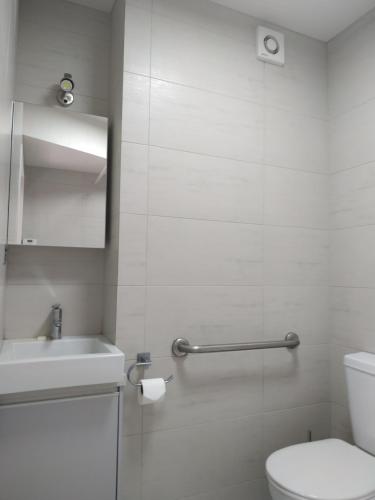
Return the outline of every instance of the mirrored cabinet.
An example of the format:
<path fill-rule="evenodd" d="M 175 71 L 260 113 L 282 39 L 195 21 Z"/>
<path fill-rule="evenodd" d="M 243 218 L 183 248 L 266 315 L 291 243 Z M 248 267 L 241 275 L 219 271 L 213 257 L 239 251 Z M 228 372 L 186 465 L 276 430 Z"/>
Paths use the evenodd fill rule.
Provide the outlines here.
<path fill-rule="evenodd" d="M 108 120 L 104 117 L 74 112 L 56 107 L 49 107 L 19 102 L 15 102 L 14 106 L 8 230 L 8 244 L 69 247 L 104 248 L 106 211 Z"/>

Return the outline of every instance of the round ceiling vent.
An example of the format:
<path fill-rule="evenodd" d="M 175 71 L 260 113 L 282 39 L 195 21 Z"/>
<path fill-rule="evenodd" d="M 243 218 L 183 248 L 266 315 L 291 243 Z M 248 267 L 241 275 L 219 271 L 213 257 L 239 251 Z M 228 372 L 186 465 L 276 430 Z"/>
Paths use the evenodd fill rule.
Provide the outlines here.
<path fill-rule="evenodd" d="M 284 34 L 263 26 L 257 26 L 257 58 L 261 60 L 269 63 L 278 65 L 283 66 L 285 63 L 285 41 Z"/>
<path fill-rule="evenodd" d="M 264 44 L 265 48 L 269 53 L 274 55 L 278 53 L 280 49 L 280 46 L 278 41 L 275 37 L 271 35 L 267 35 L 264 39 Z"/>

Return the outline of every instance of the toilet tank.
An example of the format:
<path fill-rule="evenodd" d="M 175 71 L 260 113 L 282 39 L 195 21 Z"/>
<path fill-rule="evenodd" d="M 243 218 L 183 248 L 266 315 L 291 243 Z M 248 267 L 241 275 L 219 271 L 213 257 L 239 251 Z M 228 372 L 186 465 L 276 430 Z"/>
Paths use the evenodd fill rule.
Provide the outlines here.
<path fill-rule="evenodd" d="M 349 354 L 344 357 L 344 361 L 348 391 L 350 415 L 352 423 L 354 442 L 360 448 L 375 456 L 375 354 L 361 352 L 359 353 Z"/>

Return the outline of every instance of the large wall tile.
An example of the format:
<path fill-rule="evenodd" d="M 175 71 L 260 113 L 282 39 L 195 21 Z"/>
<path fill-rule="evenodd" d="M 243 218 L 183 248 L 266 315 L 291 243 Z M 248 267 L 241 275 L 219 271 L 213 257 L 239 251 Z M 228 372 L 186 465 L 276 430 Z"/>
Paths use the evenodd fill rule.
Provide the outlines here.
<path fill-rule="evenodd" d="M 48 105 L 56 105 L 56 84 L 62 76 L 64 69 L 72 73 L 76 84 L 75 89 L 76 98 L 72 110 L 100 114 L 108 117 L 108 82 L 110 42 L 110 14 L 65 1 L 32 0 L 20 2 L 20 15 L 17 57 L 16 96 L 17 100 Z"/>
<path fill-rule="evenodd" d="M 131 6 L 144 9 L 145 11 L 149 11 L 153 8 L 152 7 L 153 0 L 127 0 L 126 3 L 127 5 L 131 5 Z"/>
<path fill-rule="evenodd" d="M 110 172 L 108 176 L 108 204 L 106 213 L 107 219 L 106 238 L 107 236 L 107 248 L 111 243 L 114 223 L 119 212 L 121 191 L 122 169 L 122 151 L 121 132 L 122 122 L 121 117 L 117 117 L 113 119 L 110 125 L 115 132 L 111 134 L 109 150 L 111 161 Z M 122 100 L 122 91 L 113 89 L 112 92 L 111 107 L 117 109 L 117 113 L 121 116 Z"/>
<path fill-rule="evenodd" d="M 328 342 L 328 334 L 329 314 L 328 307 L 329 297 L 327 287 L 300 287 L 302 286 L 288 287 L 279 286 L 273 287 L 272 286 L 264 288 L 264 323 L 265 337 L 271 339 L 280 339 L 289 332 L 295 332 L 299 335 L 302 345 L 311 344 L 320 344 Z"/>
<path fill-rule="evenodd" d="M 158 80 L 152 80 L 151 89 L 150 142 L 153 145 L 222 157 L 231 158 L 251 162 L 260 160 L 262 156 L 262 136 L 263 124 L 262 109 L 260 105 L 228 97 L 205 91 L 174 84 Z"/>
<path fill-rule="evenodd" d="M 347 111 L 357 105 L 362 104 L 375 97 L 373 82 L 375 77 L 374 70 L 374 63 L 375 61 L 373 49 L 375 41 L 374 33 L 375 17 L 373 12 L 370 12 L 328 43 L 329 97 L 329 107 L 331 115 L 335 116 Z"/>
<path fill-rule="evenodd" d="M 347 407 L 332 403 L 331 406 L 331 437 L 334 438 L 341 439 L 350 443 L 354 444 L 353 438 L 350 418 L 349 411 Z"/>
<path fill-rule="evenodd" d="M 141 487 L 142 463 L 142 435 L 133 435 L 123 438 L 122 445 L 122 450 L 120 450 L 119 479 L 119 500 L 142 500 Z"/>
<path fill-rule="evenodd" d="M 150 405 L 143 408 L 143 428 L 144 432 L 188 426 L 205 422 L 210 423 L 216 420 L 223 420 L 262 412 L 263 391 L 262 376 L 263 372 L 262 353 L 258 352 L 237 353 L 221 353 L 213 355 L 201 356 L 192 355 L 182 360 L 167 358 L 154 359 L 153 366 L 147 373 L 147 377 L 167 377 L 172 373 L 176 377 L 167 387 L 166 399 L 158 405 Z"/>
<path fill-rule="evenodd" d="M 169 17 L 155 15 L 153 20 L 152 55 L 152 73 L 153 77 L 194 87 L 201 88 L 260 103 L 263 98 L 263 63 L 256 59 L 255 48 L 255 29 L 248 29 L 248 40 L 243 40 L 233 36 L 228 36 L 225 30 L 221 32 L 211 30 L 196 24 L 187 23 L 183 20 L 179 21 Z"/>
<path fill-rule="evenodd" d="M 145 336 L 145 311 L 146 291 L 144 286 L 119 286 L 117 296 L 117 313 L 116 336 L 116 343 L 121 350 L 126 354 L 127 359 L 135 359 L 138 352 L 144 352 Z"/>
<path fill-rule="evenodd" d="M 375 315 L 375 289 L 363 288 L 352 288 L 334 287 L 332 290 L 332 303 L 331 307 L 332 323 L 332 338 L 335 343 L 357 349 L 357 350 L 375 352 L 375 337 L 374 333 Z"/>
<path fill-rule="evenodd" d="M 258 223 L 262 222 L 263 199 L 262 194 L 262 169 L 260 165 L 206 156 L 161 148 L 150 147 L 149 209 L 150 214 L 190 218 Z"/>
<path fill-rule="evenodd" d="M 48 247 L 31 247 L 13 246 L 9 248 L 8 255 L 7 284 L 11 285 L 22 284 L 40 284 L 49 285 L 50 283 L 57 284 L 99 284 L 103 283 L 103 250 Z"/>
<path fill-rule="evenodd" d="M 5 279 L 3 280 L 0 279 L 0 324 L 1 330 L 0 343 L 4 336 L 5 330 L 5 292 L 6 288 L 5 283 Z"/>
<path fill-rule="evenodd" d="M 150 76 L 151 45 L 151 11 L 136 7 L 132 4 L 126 3 L 125 26 L 124 57 L 124 67 L 125 71 Z"/>
<path fill-rule="evenodd" d="M 45 25 L 60 30 L 66 30 L 67 23 L 69 20 L 69 30 L 74 33 L 80 34 L 94 39 L 99 37 L 108 41 L 110 40 L 109 21 L 109 15 L 95 9 L 87 9 L 87 7 L 73 3 L 69 6 L 64 2 L 59 2 L 47 0 L 29 0 L 21 3 L 19 16 L 21 21 L 27 21 L 34 24 Z"/>
<path fill-rule="evenodd" d="M 254 481 L 248 481 L 235 485 L 218 489 L 192 496 L 186 497 L 180 500 L 226 500 L 229 498 L 233 498 L 237 500 L 265 500 L 264 493 L 264 480 L 256 480 Z"/>
<path fill-rule="evenodd" d="M 329 109 L 332 116 L 337 116 L 349 111 L 354 107 L 365 103 L 374 98 L 375 94 L 372 83 L 375 77 L 375 72 L 374 68 L 375 62 L 375 58 L 374 53 L 365 55 L 360 51 L 354 55 L 348 53 L 347 55 L 343 54 L 338 57 L 331 57 L 329 67 L 329 81 L 330 85 L 329 98 Z M 374 41 L 370 42 L 374 45 Z"/>
<path fill-rule="evenodd" d="M 155 355 L 170 355 L 172 340 L 179 337 L 185 337 L 193 344 L 209 344 L 247 341 L 261 339 L 263 335 L 263 316 L 262 287 L 245 286 L 150 286 L 147 292 L 147 308 L 146 341 L 147 348 Z"/>
<path fill-rule="evenodd" d="M 333 231 L 331 239 L 331 260 L 330 265 L 332 285 L 343 286 L 366 287 L 375 287 L 375 226 L 367 226 L 365 227 L 357 227 Z"/>
<path fill-rule="evenodd" d="M 147 187 L 148 182 L 147 178 L 148 174 L 148 146 L 129 142 L 123 142 L 121 147 L 122 149 L 121 159 L 122 163 L 121 170 L 121 183 L 120 206 L 120 211 L 130 213 L 143 214 L 147 213 L 147 198 L 148 194 Z"/>
<path fill-rule="evenodd" d="M 261 456 L 262 416 L 252 416 L 244 418 L 226 421 L 217 421 L 206 424 L 183 428 L 143 434 L 143 500 L 173 500 L 200 493 L 212 489 L 213 484 L 217 488 L 228 486 L 262 477 L 263 472 Z"/>
<path fill-rule="evenodd" d="M 116 322 L 117 300 L 117 286 L 113 284 L 104 284 L 103 289 L 103 328 L 102 332 L 112 343 L 116 344 Z"/>
<path fill-rule="evenodd" d="M 335 173 L 332 177 L 331 182 L 331 210 L 332 226 L 335 228 L 349 227 L 359 225 L 364 225 L 375 224 L 375 205 L 373 201 L 375 197 L 375 163 L 371 163 L 347 170 Z"/>
<path fill-rule="evenodd" d="M 329 375 L 329 354 L 327 345 L 308 346 L 301 345 L 294 350 L 271 350 L 264 353 L 264 407 L 265 411 L 284 409 L 329 401 L 329 389 L 328 385 Z"/>
<path fill-rule="evenodd" d="M 264 415 L 264 434 L 265 438 L 264 449 L 265 458 L 275 451 L 291 445 L 309 441 L 310 435 L 310 431 L 312 440 L 327 439 L 330 435 L 330 407 L 329 403 L 322 404 L 266 413 Z"/>
<path fill-rule="evenodd" d="M 332 171 L 337 171 L 375 161 L 375 144 L 372 130 L 375 117 L 375 100 L 372 100 L 332 119 L 330 126 L 330 167 Z"/>
<path fill-rule="evenodd" d="M 113 285 L 117 284 L 118 274 L 118 243 L 116 243 L 116 247 L 114 244 L 109 245 L 105 252 L 104 265 L 104 280 L 106 285 Z"/>
<path fill-rule="evenodd" d="M 228 284 L 259 284 L 262 279 L 262 230 L 260 226 L 232 223 L 202 221 L 156 217 L 151 217 L 149 220 L 147 284 L 203 284 L 213 285 Z"/>
<path fill-rule="evenodd" d="M 138 392 L 128 381 L 123 388 L 124 393 L 123 396 L 123 405 L 121 414 L 122 422 L 121 428 L 122 438 L 126 436 L 139 436 L 142 432 L 142 406 L 138 404 Z M 126 372 L 135 361 L 135 360 L 126 354 L 125 370 Z M 137 371 L 139 376 L 141 372 L 134 368 L 132 375 L 132 379 L 136 383 Z"/>
<path fill-rule="evenodd" d="M 263 491 L 262 500 L 272 500 L 272 498 L 269 489 L 269 485 L 267 479 L 264 479 L 263 486 Z"/>
<path fill-rule="evenodd" d="M 326 175 L 295 171 L 283 168 L 273 167 L 266 167 L 265 188 L 265 208 L 264 219 L 266 224 L 290 226 L 298 226 L 312 228 L 327 228 L 327 221 L 328 179 Z"/>
<path fill-rule="evenodd" d="M 281 67 L 269 64 L 265 64 L 265 99 L 267 104 L 300 113 L 321 118 L 326 118 L 327 112 L 327 72 L 326 49 L 325 44 L 316 40 L 309 39 L 299 34 L 282 29 L 285 35 L 285 41 L 286 59 L 285 66 Z"/>
<path fill-rule="evenodd" d="M 46 87 L 34 86 L 20 83 L 16 83 L 15 94 L 17 101 L 26 102 L 34 104 L 49 106 L 54 106 L 56 102 L 56 96 L 55 89 L 50 86 Z M 75 104 L 73 104 L 73 110 L 77 112 L 84 113 L 93 114 L 101 116 L 108 116 L 108 105 L 107 100 L 102 99 L 89 96 L 79 95 L 79 98 L 75 100 Z M 51 80 L 49 76 L 48 81 Z"/>
<path fill-rule="evenodd" d="M 340 33 L 329 42 L 328 47 L 328 53 L 331 59 L 332 57 L 339 58 L 342 56 L 352 57 L 357 55 L 360 50 L 363 57 L 367 57 L 373 53 L 374 33 L 373 26 L 375 22 L 375 14 L 374 10 L 370 10 L 365 16 L 363 16 L 350 26 L 344 31 Z"/>
<path fill-rule="evenodd" d="M 144 76 L 126 72 L 124 74 L 123 103 L 123 109 L 122 113 L 123 119 L 122 140 L 132 142 L 143 144 L 147 144 L 149 135 L 149 119 L 150 97 L 150 79 Z"/>
<path fill-rule="evenodd" d="M 347 354 L 354 353 L 357 349 L 353 349 L 336 344 L 332 344 L 330 351 L 330 371 L 331 393 L 331 401 L 345 407 L 348 407 L 348 397 L 346 380 L 345 376 L 344 357 Z"/>
<path fill-rule="evenodd" d="M 317 230 L 296 228 L 276 227 L 266 227 L 264 229 L 264 266 L 265 284 L 270 285 L 325 285 L 328 279 L 327 275 L 328 269 L 327 261 L 328 255 L 328 232 L 323 230 Z"/>
<path fill-rule="evenodd" d="M 103 295 L 103 289 L 101 284 L 95 285 L 74 284 L 68 285 L 54 284 L 50 283 L 43 285 L 8 285 L 6 289 L 6 319 L 5 328 L 6 338 L 28 338 L 40 336 L 49 336 L 52 322 L 51 313 L 51 306 L 56 303 L 61 304 L 63 311 L 63 335 L 73 336 L 78 335 L 97 335 L 102 333 Z"/>
<path fill-rule="evenodd" d="M 57 30 L 50 26 L 25 22 L 20 24 L 17 60 L 17 83 L 33 85 L 45 88 L 51 88 L 51 84 L 60 80 L 63 74 L 61 67 L 69 61 L 69 70 L 74 77 L 76 94 L 90 96 L 107 100 L 108 94 L 108 82 L 107 75 L 109 70 L 108 63 L 109 43 L 100 38 L 90 38 L 65 30 Z M 97 67 L 101 68 L 100 72 Z"/>
<path fill-rule="evenodd" d="M 227 8 L 207 0 L 153 0 L 153 9 L 155 13 L 198 28 L 205 29 L 220 36 L 225 36 L 246 42 L 249 38 L 249 33 L 253 33 L 258 23 L 256 19 L 250 16 L 243 15 L 243 13 Z M 202 47 L 197 47 L 197 50 L 202 50 Z"/>
<path fill-rule="evenodd" d="M 118 278 L 118 285 L 140 285 L 145 284 L 146 276 L 146 244 L 147 222 L 147 217 L 142 215 L 130 214 L 122 213 L 120 217 L 119 263 Z"/>
<path fill-rule="evenodd" d="M 285 110 L 267 106 L 265 114 L 265 139 L 264 147 L 265 151 L 264 156 L 265 162 L 272 165 L 288 167 L 293 169 L 323 173 L 327 171 L 327 137 L 326 122 L 321 119 L 312 118 L 305 115 L 301 115 Z"/>

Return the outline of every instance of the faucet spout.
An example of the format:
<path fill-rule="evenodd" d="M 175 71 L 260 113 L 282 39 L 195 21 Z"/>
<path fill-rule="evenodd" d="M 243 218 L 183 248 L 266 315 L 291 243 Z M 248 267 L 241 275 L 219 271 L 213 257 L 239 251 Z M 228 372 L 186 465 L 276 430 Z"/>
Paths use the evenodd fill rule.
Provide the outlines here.
<path fill-rule="evenodd" d="M 60 304 L 54 304 L 52 307 L 52 321 L 51 325 L 50 338 L 55 340 L 56 339 L 61 339 L 62 335 L 62 308 Z"/>

